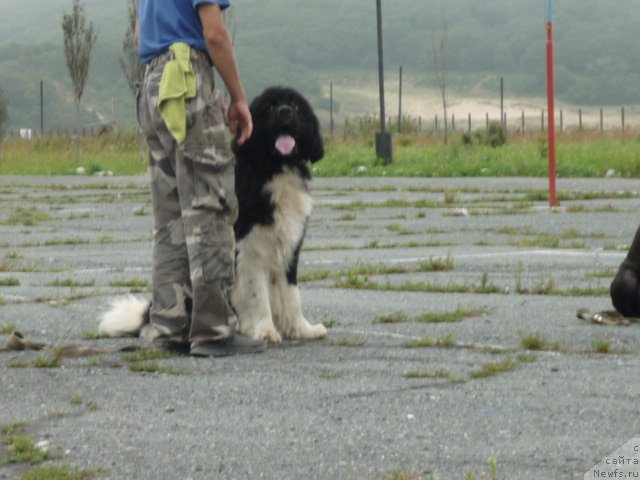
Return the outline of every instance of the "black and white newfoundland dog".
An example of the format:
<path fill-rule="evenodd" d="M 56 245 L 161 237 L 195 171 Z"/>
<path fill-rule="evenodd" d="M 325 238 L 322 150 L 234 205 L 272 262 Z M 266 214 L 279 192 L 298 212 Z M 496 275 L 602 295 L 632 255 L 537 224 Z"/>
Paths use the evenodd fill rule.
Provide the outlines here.
<path fill-rule="evenodd" d="M 324 156 L 324 149 L 318 121 L 308 101 L 294 89 L 283 87 L 270 87 L 252 101 L 250 108 L 255 126 L 252 135 L 242 146 L 234 139 L 232 148 L 236 158 L 236 192 L 239 204 L 239 217 L 234 227 L 236 236 L 236 278 L 231 297 L 231 302 L 238 316 L 238 328 L 241 333 L 255 339 L 265 339 L 271 343 L 280 343 L 283 339 L 312 339 L 326 336 L 326 327 L 321 324 L 312 325 L 303 317 L 297 279 L 298 260 L 312 207 L 312 200 L 308 185 L 311 174 L 306 162 L 316 162 Z M 138 335 L 146 328 L 149 321 L 149 302 L 129 296 L 115 301 L 110 310 L 103 314 L 99 330 L 113 336 Z"/>

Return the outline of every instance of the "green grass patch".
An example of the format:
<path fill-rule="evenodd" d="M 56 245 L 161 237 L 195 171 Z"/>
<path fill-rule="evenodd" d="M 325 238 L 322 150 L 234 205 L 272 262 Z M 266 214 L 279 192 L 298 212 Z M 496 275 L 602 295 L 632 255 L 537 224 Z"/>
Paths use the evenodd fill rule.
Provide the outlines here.
<path fill-rule="evenodd" d="M 407 322 L 408 318 L 406 314 L 402 312 L 397 312 L 389 314 L 377 316 L 373 323 L 380 323 L 384 324 L 395 323 L 402 323 Z"/>
<path fill-rule="evenodd" d="M 86 340 L 99 340 L 112 338 L 107 334 L 102 332 L 86 331 L 82 334 L 82 338 Z"/>
<path fill-rule="evenodd" d="M 482 308 L 478 309 L 477 308 L 465 309 L 459 306 L 456 310 L 445 312 L 431 312 L 423 314 L 417 317 L 415 321 L 427 323 L 454 323 L 459 322 L 467 318 L 480 316 L 486 313 L 486 309 Z"/>
<path fill-rule="evenodd" d="M 11 278 L 8 278 L 0 279 L 0 287 L 5 287 L 18 286 L 22 285 L 19 279 L 10 277 Z"/>
<path fill-rule="evenodd" d="M 0 335 L 8 335 L 13 333 L 17 328 L 15 324 L 13 323 L 8 323 L 10 324 L 0 325 Z"/>
<path fill-rule="evenodd" d="M 10 212 L 7 218 L 0 222 L 0 224 L 7 225 L 11 225 L 34 226 L 42 222 L 51 220 L 52 218 L 48 213 L 38 208 L 14 207 Z"/>
<path fill-rule="evenodd" d="M 411 470 L 404 468 L 400 469 L 396 469 L 384 474 L 380 478 L 380 480 L 418 480 L 422 478 L 422 474 L 413 473 Z M 431 476 L 424 480 L 437 480 Z"/>
<path fill-rule="evenodd" d="M 558 342 L 551 343 L 542 335 L 538 333 L 532 333 L 534 334 L 524 335 L 520 334 L 521 343 L 521 347 L 526 350 L 535 351 L 559 351 L 564 350 Z"/>
<path fill-rule="evenodd" d="M 150 288 L 150 284 L 148 280 L 140 279 L 132 279 L 128 280 L 123 280 L 113 281 L 109 283 L 109 286 L 116 287 L 124 287 L 129 288 L 131 293 L 137 293 L 141 292 L 146 291 Z"/>
<path fill-rule="evenodd" d="M 402 375 L 405 378 L 417 378 L 421 379 L 426 378 L 448 378 L 451 376 L 450 372 L 444 369 L 440 369 L 436 370 L 413 370 L 404 372 Z"/>
<path fill-rule="evenodd" d="M 2 428 L 2 432 L 0 450 L 0 465 L 20 463 L 27 463 L 34 464 L 41 463 L 51 458 L 51 454 L 36 447 L 32 435 L 25 434 L 26 423 L 22 422 L 15 422 Z"/>
<path fill-rule="evenodd" d="M 337 324 L 338 326 L 338 321 L 334 319 L 326 319 L 321 322 L 327 329 L 329 329 L 335 327 Z"/>
<path fill-rule="evenodd" d="M 358 347 L 366 345 L 366 340 L 362 339 L 355 339 L 341 338 L 339 339 L 326 339 L 324 343 L 328 346 L 349 347 Z"/>
<path fill-rule="evenodd" d="M 405 282 L 394 284 L 388 281 L 383 283 L 372 280 L 367 275 L 363 276 L 351 273 L 344 278 L 335 281 L 334 287 L 339 288 L 367 290 L 392 291 L 422 292 L 443 293 L 500 293 L 502 290 L 497 286 L 489 282 L 487 276 L 483 275 L 479 285 L 469 284 L 470 283 L 458 284 L 451 283 L 445 284 L 440 284 L 433 282 Z"/>
<path fill-rule="evenodd" d="M 185 373 L 185 372 L 177 370 L 167 367 L 163 366 L 153 363 L 147 363 L 135 362 L 130 365 L 129 369 L 134 372 L 151 373 L 155 373 L 171 375 L 181 375 Z"/>
<path fill-rule="evenodd" d="M 404 347 L 407 348 L 440 347 L 451 347 L 455 346 L 455 342 L 454 338 L 452 334 L 449 334 L 441 338 L 436 338 L 428 336 L 415 340 L 405 342 Z"/>
<path fill-rule="evenodd" d="M 90 287 L 95 286 L 95 280 L 91 280 L 83 282 L 81 282 L 71 279 L 57 279 L 53 281 L 45 284 L 46 286 L 59 287 L 79 288 L 80 287 Z"/>
<path fill-rule="evenodd" d="M 469 374 L 469 377 L 473 379 L 485 378 L 497 375 L 501 373 L 512 371 L 518 367 L 518 363 L 511 358 L 512 357 L 508 357 L 503 360 L 499 362 L 490 362 L 485 364 L 478 370 L 474 371 Z"/>
<path fill-rule="evenodd" d="M 39 357 L 33 360 L 32 366 L 38 368 L 57 368 L 61 366 L 61 360 L 58 356 L 50 359 Z"/>
<path fill-rule="evenodd" d="M 371 138 L 349 140 L 327 139 L 324 160 L 313 168 L 314 175 L 322 177 L 346 176 L 451 177 L 485 176 L 523 176 L 546 177 L 548 173 L 548 161 L 540 152 L 539 135 L 511 136 L 506 144 L 496 148 L 485 145 L 463 145 L 462 135 L 453 131 L 449 145 L 443 145 L 438 136 L 403 137 L 394 143 L 394 159 L 388 166 L 379 161 Z M 81 157 L 79 166 L 76 162 L 74 141 L 66 136 L 47 136 L 29 141 L 10 137 L 3 142 L 3 160 L 0 164 L 0 175 L 73 175 L 77 167 L 82 165 L 88 173 L 97 170 L 112 170 L 116 176 L 146 174 L 146 163 L 139 160 L 139 135 L 134 128 L 97 136 L 80 138 Z M 637 133 L 630 131 L 624 134 L 615 134 L 590 131 L 585 134 L 561 134 L 558 140 L 558 156 L 564 160 L 557 165 L 557 173 L 561 178 L 582 177 L 603 177 L 610 168 L 624 177 L 640 178 L 640 160 L 638 150 Z M 455 195 L 449 193 L 447 201 L 455 201 Z"/>
<path fill-rule="evenodd" d="M 149 349 L 141 349 L 133 353 L 121 355 L 123 360 L 129 362 L 140 362 L 152 360 L 158 360 L 170 358 L 177 356 L 177 354 L 172 352 L 151 350 Z"/>
<path fill-rule="evenodd" d="M 441 257 L 433 256 L 419 262 L 419 272 L 449 271 L 454 270 L 454 263 L 453 256 L 449 254 L 445 257 Z"/>
<path fill-rule="evenodd" d="M 532 363 L 536 361 L 538 357 L 534 354 L 530 353 L 520 353 L 516 358 L 519 362 L 524 363 Z"/>
<path fill-rule="evenodd" d="M 109 471 L 106 469 L 94 469 L 72 470 L 68 465 L 54 465 L 50 466 L 35 467 L 21 473 L 18 480 L 89 480 L 98 478 L 107 475 Z"/>
<path fill-rule="evenodd" d="M 601 339 L 597 340 L 593 340 L 591 344 L 592 348 L 595 353 L 605 354 L 612 353 L 611 346 L 611 342 L 607 339 Z"/>

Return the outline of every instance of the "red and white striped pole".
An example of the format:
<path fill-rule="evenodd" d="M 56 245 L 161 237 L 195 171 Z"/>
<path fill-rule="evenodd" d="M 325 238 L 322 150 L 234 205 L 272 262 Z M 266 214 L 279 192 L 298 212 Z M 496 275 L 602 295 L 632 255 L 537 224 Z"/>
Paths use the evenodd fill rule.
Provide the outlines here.
<path fill-rule="evenodd" d="M 553 0 L 548 0 L 547 11 L 547 87 L 548 113 L 548 145 L 549 167 L 549 205 L 552 207 L 559 206 L 556 191 L 556 155 L 555 132 L 555 113 L 554 98 L 555 94 L 554 83 L 553 42 Z"/>

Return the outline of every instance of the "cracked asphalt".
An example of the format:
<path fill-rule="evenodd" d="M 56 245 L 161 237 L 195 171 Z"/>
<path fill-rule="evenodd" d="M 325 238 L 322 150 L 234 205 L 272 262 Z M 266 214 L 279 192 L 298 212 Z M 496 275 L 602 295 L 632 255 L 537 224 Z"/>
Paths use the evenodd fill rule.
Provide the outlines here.
<path fill-rule="evenodd" d="M 104 351 L 96 356 L 62 359 L 57 368 L 35 368 L 36 358 L 52 358 L 51 351 L 0 351 L 0 426 L 23 420 L 36 441 L 47 440 L 57 457 L 51 461 L 75 469 L 104 469 L 108 479 L 362 479 L 407 478 L 463 479 L 468 471 L 488 479 L 490 457 L 496 459 L 498 479 L 582 479 L 586 471 L 639 433 L 640 389 L 636 376 L 640 366 L 640 325 L 606 326 L 587 324 L 575 317 L 579 307 L 595 311 L 613 308 L 606 290 L 638 226 L 639 182 L 632 179 L 558 179 L 561 207 L 550 211 L 544 198 L 547 180 L 528 178 L 319 178 L 311 182 L 315 205 L 300 263 L 303 309 L 308 320 L 330 326 L 327 341 L 286 343 L 261 354 L 207 360 L 182 356 L 142 361 L 148 372 L 133 371 L 134 362 L 117 349 L 144 345 L 140 339 L 94 339 L 99 315 L 116 296 L 132 293 L 148 297 L 151 266 L 151 209 L 146 177 L 0 177 L 0 330 L 18 329 L 27 339 L 52 345 L 80 344 Z M 13 478 L 30 466 L 0 464 L 0 478 Z M 437 345 L 409 348 L 406 343 L 426 338 Z M 423 322 L 426 313 L 449 321 Z M 543 350 L 528 350 L 535 340 Z"/>

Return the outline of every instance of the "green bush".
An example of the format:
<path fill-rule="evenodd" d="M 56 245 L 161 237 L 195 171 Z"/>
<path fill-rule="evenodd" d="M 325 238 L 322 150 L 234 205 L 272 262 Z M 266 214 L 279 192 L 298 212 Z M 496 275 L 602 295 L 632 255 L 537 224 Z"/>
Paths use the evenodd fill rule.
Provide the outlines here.
<path fill-rule="evenodd" d="M 462 144 L 471 146 L 472 145 L 476 145 L 489 146 L 494 148 L 502 146 L 507 143 L 507 130 L 500 122 L 492 122 L 487 129 L 478 131 L 473 134 L 464 132 L 461 136 L 461 140 Z"/>

